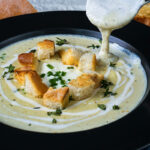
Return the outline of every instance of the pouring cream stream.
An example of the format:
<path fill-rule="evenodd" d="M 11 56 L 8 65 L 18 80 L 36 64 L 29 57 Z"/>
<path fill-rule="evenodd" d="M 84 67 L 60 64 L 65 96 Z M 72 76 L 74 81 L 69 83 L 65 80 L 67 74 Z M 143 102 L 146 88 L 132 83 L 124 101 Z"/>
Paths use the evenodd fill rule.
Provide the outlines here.
<path fill-rule="evenodd" d="M 107 64 L 116 59 L 116 56 L 113 55 L 109 53 L 109 37 L 112 31 L 116 29 L 118 29 L 128 24 L 134 17 L 138 11 L 141 6 L 145 3 L 145 0 L 87 0 L 86 11 L 87 16 L 91 22 L 93 24 L 99 29 L 102 34 L 102 44 L 101 49 L 99 53 L 99 58 L 103 63 Z"/>

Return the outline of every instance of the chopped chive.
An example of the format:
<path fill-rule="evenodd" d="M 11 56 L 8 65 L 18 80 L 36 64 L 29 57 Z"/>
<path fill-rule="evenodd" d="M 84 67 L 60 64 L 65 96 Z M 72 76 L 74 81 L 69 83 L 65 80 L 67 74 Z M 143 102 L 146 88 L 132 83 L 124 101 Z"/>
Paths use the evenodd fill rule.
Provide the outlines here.
<path fill-rule="evenodd" d="M 74 69 L 74 67 L 67 67 L 67 69 Z"/>
<path fill-rule="evenodd" d="M 119 110 L 121 108 L 117 105 L 113 105 L 113 110 Z"/>
<path fill-rule="evenodd" d="M 40 109 L 40 107 L 35 107 L 32 109 Z"/>
<path fill-rule="evenodd" d="M 57 123 L 57 120 L 54 118 L 53 117 L 52 123 L 55 124 Z"/>
<path fill-rule="evenodd" d="M 108 90 L 110 89 L 108 88 L 107 87 L 104 93 L 104 97 L 112 95 L 113 96 L 117 95 L 117 93 L 114 93 Z"/>
<path fill-rule="evenodd" d="M 101 46 L 97 45 L 92 44 L 92 45 L 86 47 L 89 48 L 94 48 L 92 49 L 98 48 Z"/>
<path fill-rule="evenodd" d="M 56 44 L 56 45 L 61 46 L 65 44 L 66 44 L 70 43 L 65 39 L 62 39 L 57 37 Z"/>
<path fill-rule="evenodd" d="M 105 89 L 112 85 L 113 85 L 113 83 L 106 80 L 102 80 L 101 83 L 101 88 L 104 88 Z"/>
<path fill-rule="evenodd" d="M 40 75 L 41 78 L 44 78 L 45 76 L 44 72 L 43 74 Z"/>
<path fill-rule="evenodd" d="M 47 66 L 49 69 L 53 69 L 55 67 L 50 64 L 47 64 Z"/>
<path fill-rule="evenodd" d="M 110 67 L 116 67 L 116 64 L 112 62 L 110 62 Z"/>
<path fill-rule="evenodd" d="M 29 53 L 35 53 L 36 51 L 36 49 L 32 49 L 34 50 L 30 50 Z"/>
<path fill-rule="evenodd" d="M 47 71 L 47 76 L 49 76 L 53 75 L 53 72 L 49 71 L 48 73 Z"/>
<path fill-rule="evenodd" d="M 106 110 L 106 105 L 104 104 L 99 104 L 97 105 L 100 109 L 105 110 Z"/>
<path fill-rule="evenodd" d="M 57 108 L 55 112 L 47 112 L 48 117 L 49 116 L 53 115 L 60 116 L 62 114 L 62 110 L 59 108 Z"/>

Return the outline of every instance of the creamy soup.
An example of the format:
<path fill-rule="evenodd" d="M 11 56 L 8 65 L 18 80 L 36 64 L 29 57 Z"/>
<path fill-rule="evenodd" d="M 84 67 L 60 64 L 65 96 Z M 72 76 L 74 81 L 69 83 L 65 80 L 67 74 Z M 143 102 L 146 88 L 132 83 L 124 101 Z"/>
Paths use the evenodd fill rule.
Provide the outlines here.
<path fill-rule="evenodd" d="M 110 53 L 109 52 L 109 37 L 112 31 L 116 29 L 118 29 L 126 25 L 131 21 L 138 11 L 141 6 L 145 3 L 145 0 L 87 0 L 86 11 L 86 13 L 90 21 L 101 31 L 102 35 L 102 43 L 101 50 L 99 53 L 99 57 L 103 64 L 107 64 L 111 61 L 113 60 L 114 62 L 118 58 Z"/>
<path fill-rule="evenodd" d="M 47 112 L 51 112 L 56 110 L 45 107 L 41 104 L 41 98 L 36 98 L 28 94 L 22 89 L 20 87 L 17 82 L 13 77 L 13 73 L 6 73 L 4 78 L 4 72 L 8 72 L 8 65 L 11 72 L 12 65 L 18 69 L 19 65 L 17 57 L 20 53 L 27 52 L 34 49 L 36 50 L 36 44 L 40 41 L 45 39 L 49 39 L 55 41 L 56 52 L 62 49 L 67 49 L 73 47 L 82 51 L 88 51 L 96 54 L 97 58 L 98 57 L 101 45 L 99 39 L 82 36 L 66 35 L 49 35 L 45 36 L 36 37 L 18 42 L 1 49 L 0 54 L 0 72 L 1 76 L 0 81 L 0 121 L 11 126 L 27 130 L 40 132 L 57 133 L 80 131 L 94 128 L 102 126 L 114 121 L 124 116 L 134 109 L 141 101 L 146 89 L 147 85 L 147 80 L 145 72 L 141 64 L 140 58 L 128 50 L 114 43 L 110 43 L 110 52 L 115 55 L 119 58 L 115 63 L 111 63 L 106 66 L 101 66 L 97 65 L 96 72 L 104 74 L 104 79 L 109 87 L 109 91 L 106 91 L 105 84 L 97 89 L 95 91 L 92 96 L 88 98 L 81 101 L 70 100 L 68 106 L 63 110 L 61 115 L 57 116 L 53 115 L 49 116 Z M 49 71 L 53 72 L 62 71 L 66 72 L 66 74 L 63 78 L 66 82 L 66 87 L 70 80 L 75 79 L 83 73 L 76 68 L 78 67 L 72 66 L 64 65 L 58 55 L 56 55 L 52 58 L 47 60 L 40 61 L 40 65 L 38 69 L 38 74 L 46 74 L 49 70 L 45 65 L 50 64 L 54 67 Z M 63 44 L 61 47 L 56 44 L 57 37 L 68 40 L 68 44 Z M 50 86 L 48 81 L 52 78 L 45 75 L 42 79 L 44 83 Z M 62 87 L 58 81 L 56 88 Z M 53 122 L 53 119 L 57 120 L 57 124 Z M 12 64 L 11 69 L 10 67 L 11 63 Z M 68 69 L 69 66 L 72 69 Z"/>

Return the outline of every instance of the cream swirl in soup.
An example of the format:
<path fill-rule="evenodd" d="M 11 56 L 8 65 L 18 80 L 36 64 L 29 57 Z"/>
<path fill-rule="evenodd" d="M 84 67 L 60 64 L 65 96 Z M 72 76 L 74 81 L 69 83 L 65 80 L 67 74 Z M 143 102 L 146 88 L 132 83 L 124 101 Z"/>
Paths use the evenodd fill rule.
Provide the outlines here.
<path fill-rule="evenodd" d="M 140 58 L 133 53 L 115 43 L 110 43 L 110 52 L 118 57 L 117 61 L 106 66 L 96 66 L 96 72 L 104 75 L 104 80 L 100 87 L 96 89 L 90 97 L 81 101 L 77 101 L 70 99 L 70 101 L 66 108 L 62 110 L 62 115 L 49 115 L 49 112 L 55 112 L 55 110 L 42 105 L 42 98 L 37 98 L 25 92 L 23 88 L 21 88 L 13 77 L 13 72 L 5 73 L 14 68 L 20 67 L 17 59 L 19 54 L 28 52 L 31 50 L 37 50 L 36 44 L 40 41 L 47 39 L 55 41 L 55 46 L 56 52 L 65 49 L 72 48 L 77 49 L 83 52 L 87 52 L 94 53 L 98 57 L 101 44 L 98 39 L 84 36 L 66 35 L 48 35 L 44 36 L 36 37 L 18 42 L 1 49 L 0 54 L 0 72 L 1 76 L 0 81 L 0 121 L 11 126 L 32 131 L 52 133 L 59 133 L 80 131 L 102 126 L 118 119 L 124 116 L 134 109 L 141 101 L 147 86 L 147 78 L 143 67 L 142 67 Z M 42 81 L 49 86 L 49 81 L 52 77 L 46 75 L 50 71 L 53 73 L 60 71 L 65 72 L 65 76 L 63 76 L 63 80 L 65 81 L 67 86 L 70 80 L 74 79 L 83 74 L 76 66 L 68 65 L 64 65 L 58 55 L 53 56 L 55 57 L 41 61 L 38 70 L 38 75 L 45 74 L 42 78 Z M 67 40 L 67 43 L 60 46 L 56 44 L 57 37 Z M 50 70 L 46 67 L 48 63 L 53 66 Z M 55 88 L 61 87 L 61 83 L 59 81 Z M 109 85 L 109 89 L 104 88 Z"/>

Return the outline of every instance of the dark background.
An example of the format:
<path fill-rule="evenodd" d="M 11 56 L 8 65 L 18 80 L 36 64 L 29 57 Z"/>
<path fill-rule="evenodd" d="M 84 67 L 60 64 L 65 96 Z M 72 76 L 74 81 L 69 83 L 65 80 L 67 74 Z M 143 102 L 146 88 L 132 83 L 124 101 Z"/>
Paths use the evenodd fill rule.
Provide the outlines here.
<path fill-rule="evenodd" d="M 0 137 L 1 141 L 0 143 L 0 147 L 3 147 L 2 150 L 9 148 L 10 149 L 17 149 L 18 147 L 28 149 L 34 148 L 35 149 L 63 149 L 96 149 L 105 150 L 109 149 L 118 150 L 134 150 L 139 148 L 149 143 L 150 143 L 150 103 L 148 98 L 144 103 L 128 116 L 116 122 L 101 128 L 96 129 L 83 132 L 79 132 L 70 134 L 46 134 L 34 133 L 26 131 L 20 130 L 6 126 L 7 125 L 0 124 Z M 88 20 L 84 12 L 71 12 L 59 12 L 39 13 L 31 15 L 19 16 L 14 18 L 6 19 L 0 21 L 0 40 L 1 42 L 9 38 L 20 34 L 43 29 L 46 28 L 54 28 L 59 27 L 88 29 L 98 31 Z M 149 50 L 150 52 L 150 28 L 146 26 L 133 21 L 130 24 L 123 28 L 115 31 L 111 34 L 129 43 L 139 50 L 147 58 L 148 62 L 150 58 Z"/>

